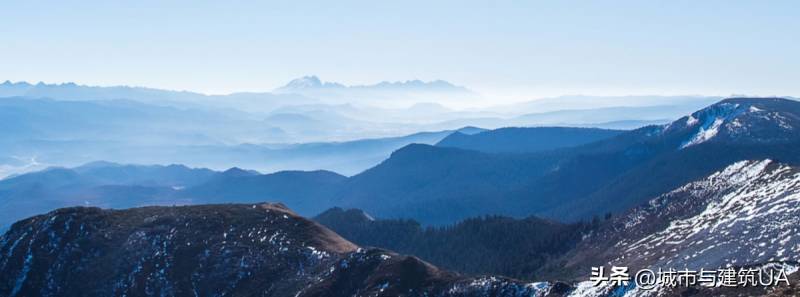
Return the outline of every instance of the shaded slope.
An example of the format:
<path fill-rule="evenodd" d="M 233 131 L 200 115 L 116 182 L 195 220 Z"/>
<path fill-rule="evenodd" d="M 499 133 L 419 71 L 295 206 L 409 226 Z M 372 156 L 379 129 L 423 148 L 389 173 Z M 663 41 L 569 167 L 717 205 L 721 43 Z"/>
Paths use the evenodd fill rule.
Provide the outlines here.
<path fill-rule="evenodd" d="M 642 162 L 615 177 L 592 194 L 563 205 L 553 211 L 554 215 L 566 215 L 577 217 L 599 211 L 619 211 L 694 180 L 702 178 L 731 164 L 741 160 L 770 158 L 790 164 L 800 164 L 800 132 L 800 102 L 778 98 L 764 99 L 733 98 L 728 99 L 663 126 L 650 127 L 646 136 L 635 143 L 623 148 L 616 148 L 619 144 L 605 141 L 599 147 L 608 149 L 620 160 L 636 155 L 644 156 Z M 597 146 L 586 149 L 598 150 Z"/>
<path fill-rule="evenodd" d="M 349 179 L 334 201 L 334 205 L 359 208 L 381 217 L 394 218 L 399 217 L 414 218 L 425 224 L 451 223 L 467 217 L 488 214 L 501 214 L 522 217 L 535 214 L 566 220 L 575 220 L 612 212 L 619 212 L 695 179 L 703 177 L 736 161 L 747 159 L 771 158 L 793 164 L 800 163 L 800 134 L 795 129 L 800 126 L 800 103 L 794 100 L 738 98 L 725 100 L 667 125 L 647 127 L 623 133 L 614 137 L 581 146 L 548 152 L 520 154 L 489 154 L 456 149 L 414 145 L 408 146 L 394 153 L 391 158 L 375 167 Z"/>
<path fill-rule="evenodd" d="M 349 179 L 342 185 L 342 189 L 335 194 L 332 204 L 338 206 L 360 208 L 379 217 L 390 218 L 414 218 L 425 224 L 447 224 L 467 217 L 495 213 L 507 213 L 504 207 L 513 207 L 505 194 L 511 189 L 518 188 L 529 180 L 540 178 L 546 174 L 558 160 L 557 156 L 544 155 L 535 158 L 519 155 L 499 155 L 449 148 L 441 148 L 417 144 L 407 146 L 393 153 L 392 157 L 379 165 Z"/>
<path fill-rule="evenodd" d="M 580 145 L 612 137 L 624 131 L 589 128 L 545 127 L 534 127 L 532 128 L 502 128 L 469 135 L 458 133 L 450 134 L 435 145 L 441 147 L 449 147 L 480 151 L 490 153 L 515 153 L 536 152 Z"/>
<path fill-rule="evenodd" d="M 545 263 L 571 250 L 580 240 L 582 235 L 591 230 L 598 223 L 563 224 L 534 217 L 519 220 L 506 217 L 493 216 L 468 219 L 453 225 L 442 227 L 423 227 L 415 220 L 390 220 L 374 219 L 360 210 L 333 208 L 315 217 L 314 220 L 330 228 L 349 240 L 363 246 L 379 247 L 417 256 L 442 268 L 473 275 L 490 274 L 504 275 L 516 278 L 534 280 L 538 277 L 537 272 Z"/>

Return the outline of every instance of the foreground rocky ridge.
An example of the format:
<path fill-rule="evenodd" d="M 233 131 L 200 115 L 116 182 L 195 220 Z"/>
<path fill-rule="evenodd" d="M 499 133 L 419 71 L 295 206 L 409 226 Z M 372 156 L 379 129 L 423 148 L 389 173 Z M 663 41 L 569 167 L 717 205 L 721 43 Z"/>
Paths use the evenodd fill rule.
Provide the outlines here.
<path fill-rule="evenodd" d="M 542 295 L 551 289 L 549 284 L 528 284 L 500 277 L 469 278 L 441 270 L 416 258 L 377 249 L 360 248 L 318 224 L 300 217 L 281 205 L 262 204 L 258 205 L 217 205 L 174 207 L 152 207 L 123 210 L 104 210 L 96 208 L 69 208 L 34 217 L 17 223 L 0 239 L 0 296 L 402 296 L 523 296 Z"/>
<path fill-rule="evenodd" d="M 573 250 L 544 266 L 543 280 L 564 280 L 529 283 L 498 276 L 469 277 L 440 269 L 419 259 L 376 248 L 362 248 L 320 225 L 297 215 L 280 204 L 238 204 L 140 208 L 124 210 L 104 210 L 97 208 L 68 208 L 20 221 L 0 238 L 0 296 L 579 296 L 584 297 L 639 296 L 795 296 L 799 294 L 800 232 L 800 169 L 770 160 L 737 162 L 707 177 L 675 189 L 606 222 L 586 235 Z M 594 285 L 588 281 L 592 266 L 629 266 L 632 275 L 639 269 L 709 269 L 745 267 L 763 271 L 782 269 L 788 274 L 789 285 L 737 288 L 715 287 L 657 287 L 649 291 L 635 286 Z"/>
<path fill-rule="evenodd" d="M 611 221 L 585 238 L 573 251 L 563 258 L 562 276 L 580 281 L 576 287 L 585 289 L 576 296 L 763 296 L 795 296 L 800 293 L 796 286 L 800 247 L 800 225 L 800 169 L 770 160 L 737 162 L 706 178 L 688 184 L 651 200 L 645 205 L 635 208 Z M 691 271 L 748 268 L 769 272 L 779 269 L 785 270 L 792 286 L 734 288 L 694 286 L 690 288 L 657 286 L 651 290 L 643 290 L 632 285 L 626 287 L 612 286 L 590 287 L 586 280 L 593 266 L 604 266 L 608 269 L 611 265 L 628 267 L 632 274 L 641 269 L 687 270 Z"/>

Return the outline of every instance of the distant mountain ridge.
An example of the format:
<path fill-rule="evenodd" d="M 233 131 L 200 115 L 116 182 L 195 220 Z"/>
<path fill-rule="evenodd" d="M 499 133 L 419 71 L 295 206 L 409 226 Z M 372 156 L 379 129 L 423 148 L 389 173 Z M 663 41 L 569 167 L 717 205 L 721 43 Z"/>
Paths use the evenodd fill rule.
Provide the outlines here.
<path fill-rule="evenodd" d="M 412 80 L 391 82 L 385 81 L 370 85 L 358 85 L 348 86 L 340 83 L 323 81 L 317 76 L 312 75 L 295 79 L 283 86 L 276 89 L 275 92 L 280 93 L 300 92 L 318 89 L 350 89 L 373 90 L 378 90 L 382 89 L 389 90 L 405 90 L 428 91 L 448 91 L 469 92 L 465 87 L 458 86 L 443 80 L 436 80 L 428 82 L 419 80 Z"/>
<path fill-rule="evenodd" d="M 793 127 L 800 127 L 800 102 L 783 99 L 759 99 L 736 98 L 724 100 L 692 115 L 699 120 L 697 125 L 686 116 L 668 125 L 645 127 L 592 143 L 556 151 L 508 156 L 416 145 L 397 150 L 387 161 L 348 180 L 344 189 L 336 195 L 335 205 L 360 208 L 379 217 L 411 217 L 426 223 L 444 223 L 482 214 L 504 214 L 520 217 L 536 214 L 564 219 L 576 219 L 624 210 L 658 194 L 711 173 L 739 160 L 771 158 L 794 164 L 800 163 L 800 158 L 795 152 L 800 150 L 800 135 Z M 716 136 L 688 148 L 681 149 L 682 145 L 705 131 L 701 123 L 714 122 L 721 118 Z M 732 106 L 735 112 L 723 117 L 714 110 L 727 110 Z"/>
<path fill-rule="evenodd" d="M 436 147 L 448 147 L 479 151 L 489 153 L 530 153 L 580 145 L 616 136 L 624 131 L 618 130 L 611 130 L 591 128 L 545 127 L 532 127 L 528 128 L 510 127 L 476 133 L 471 135 L 456 132 L 449 135 L 437 143 Z"/>
<path fill-rule="evenodd" d="M 23 187 L 10 187 L 0 193 L 5 199 L 11 217 L 16 215 L 9 203 L 42 203 L 30 209 L 96 201 L 116 206 L 138 206 L 130 203 L 182 204 L 216 202 L 279 200 L 309 216 L 334 206 L 362 209 L 380 218 L 412 218 L 426 225 L 450 224 L 465 218 L 491 214 L 519 217 L 534 215 L 570 221 L 619 212 L 639 204 L 650 198 L 707 175 L 740 160 L 769 158 L 792 165 L 800 163 L 800 137 L 796 130 L 800 125 L 800 102 L 785 99 L 731 98 L 702 109 L 666 125 L 651 126 L 621 133 L 602 140 L 544 151 L 501 154 L 417 144 L 411 144 L 393 152 L 388 159 L 361 173 L 348 178 L 323 171 L 299 172 L 249 176 L 237 175 L 193 185 L 160 185 L 114 184 L 86 186 L 81 176 L 61 188 L 34 184 Z M 69 181 L 76 176 L 68 172 L 61 177 L 40 176 L 45 180 L 54 181 L 60 178 Z M 10 183 L 32 176 L 19 176 L 4 182 Z M 118 195 L 118 200 L 93 200 Z M 47 197 L 38 202 L 24 197 Z M 284 179 L 293 173 L 303 178 Z M 214 193 L 213 198 L 202 193 Z"/>
<path fill-rule="evenodd" d="M 782 98 L 727 98 L 667 123 L 625 131 L 561 127 L 484 129 L 472 127 L 396 137 L 352 141 L 297 144 L 241 144 L 232 155 L 262 162 L 292 157 L 293 151 L 321 165 L 336 158 L 325 154 L 334 151 L 352 164 L 392 151 L 386 160 L 350 177 L 326 170 L 286 171 L 265 174 L 237 167 L 221 171 L 178 165 L 130 165 L 99 161 L 71 168 L 57 167 L 0 180 L 0 229 L 11 226 L 0 238 L 0 296 L 67 296 L 238 295 L 309 296 L 494 296 L 611 297 L 680 296 L 795 296 L 800 286 L 729 288 L 722 287 L 660 288 L 650 291 L 632 286 L 596 286 L 586 280 L 592 266 L 624 265 L 632 269 L 749 267 L 762 271 L 784 268 L 793 282 L 800 282 L 800 154 L 800 102 Z M 35 118 L 64 120 L 57 128 L 70 133 L 94 133 L 88 127 L 119 126 L 141 128 L 119 119 L 131 113 L 152 116 L 154 111 L 129 101 L 79 102 L 60 112 L 29 107 L 59 105 L 49 99 L 0 98 L 0 113 L 11 121 L 0 129 L 7 136 L 50 132 L 54 136 L 73 136 L 14 119 L 23 111 Z M 322 118 L 294 112 L 271 113 L 268 121 L 286 121 L 299 129 Z M 80 112 L 99 107 L 105 117 L 83 120 Z M 93 150 L 109 150 L 75 141 L 73 147 L 90 156 Z M 0 144 L 23 151 L 16 138 L 7 137 Z M 423 259 L 387 252 L 379 247 L 415 254 Z M 86 208 L 51 209 L 74 205 L 99 206 L 110 209 Z M 539 282 L 529 283 L 494 275 L 504 274 Z M 297 215 L 309 215 L 338 233 Z M 472 274 L 491 273 L 487 276 L 465 276 L 449 270 Z M 37 148 L 43 146 L 42 139 L 29 139 Z M 167 144 L 176 156 L 185 152 Z M 194 150 L 218 148 L 193 145 Z M 116 210 L 149 205 L 173 205 Z M 174 108 L 160 107 L 169 116 Z M 243 120 L 231 115 L 231 124 Z M 262 158 L 267 150 L 274 159 Z M 285 204 L 260 203 L 277 200 Z M 209 203 L 220 205 L 181 206 Z"/>
<path fill-rule="evenodd" d="M 368 85 L 358 85 L 348 86 L 343 84 L 323 81 L 316 76 L 305 76 L 291 81 L 285 85 L 274 90 L 274 94 L 295 94 L 318 99 L 330 104 L 340 104 L 346 102 L 354 103 L 363 106 L 386 108 L 407 108 L 416 104 L 427 102 L 445 103 L 449 105 L 462 105 L 466 103 L 472 104 L 478 102 L 482 96 L 464 87 L 455 85 L 446 81 L 438 80 L 427 82 L 419 80 L 414 80 L 391 82 L 384 81 L 379 83 Z"/>
<path fill-rule="evenodd" d="M 55 167 L 36 172 L 0 180 L 0 230 L 20 218 L 62 207 L 86 205 L 119 208 L 124 208 L 148 205 L 170 205 L 191 203 L 191 201 L 172 196 L 180 190 L 209 182 L 220 173 L 205 169 L 190 168 L 180 165 L 159 166 L 126 165 L 104 162 L 96 162 L 70 169 Z"/>
<path fill-rule="evenodd" d="M 371 133 L 362 131 L 373 125 L 330 114 L 283 112 L 262 116 L 231 111 L 211 111 L 200 108 L 158 106 L 127 100 L 69 101 L 23 97 L 0 98 L 0 118 L 5 119 L 0 129 L 0 177 L 39 169 L 53 165 L 71 167 L 98 160 L 105 160 L 122 163 L 155 164 L 181 163 L 190 166 L 220 169 L 236 166 L 271 172 L 282 170 L 331 170 L 352 175 L 381 162 L 394 150 L 411 143 L 433 144 L 452 132 L 448 130 L 370 137 Z M 346 133 L 330 140 L 309 141 L 322 135 L 335 136 L 338 132 Z M 350 141 L 355 135 L 362 138 Z M 336 141 L 341 136 L 346 140 Z"/>

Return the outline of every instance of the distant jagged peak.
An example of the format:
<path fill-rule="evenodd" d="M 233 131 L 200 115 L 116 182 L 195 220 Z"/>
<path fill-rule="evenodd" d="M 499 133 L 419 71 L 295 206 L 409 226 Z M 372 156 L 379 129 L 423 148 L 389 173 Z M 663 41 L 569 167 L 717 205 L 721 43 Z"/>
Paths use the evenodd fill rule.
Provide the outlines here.
<path fill-rule="evenodd" d="M 5 80 L 0 86 L 5 87 L 28 87 L 33 86 L 33 85 L 25 81 L 23 81 L 13 82 L 9 80 Z"/>
<path fill-rule="evenodd" d="M 424 81 L 417 79 L 413 80 L 399 81 L 389 82 L 391 81 L 383 81 L 374 85 L 360 86 L 363 87 L 416 87 L 441 88 L 445 89 L 450 88 L 462 88 L 451 83 L 443 80 Z"/>
<path fill-rule="evenodd" d="M 311 89 L 326 88 L 342 88 L 346 86 L 338 83 L 328 82 L 324 82 L 314 75 L 309 76 L 305 76 L 295 79 L 294 79 L 284 86 L 278 89 L 279 91 L 282 90 L 288 91 L 297 90 Z"/>
<path fill-rule="evenodd" d="M 382 81 L 376 84 L 360 85 L 345 85 L 340 83 L 323 81 L 317 75 L 307 75 L 290 81 L 290 82 L 274 91 L 279 92 L 294 92 L 327 89 L 345 89 L 392 90 L 419 90 L 442 91 L 469 91 L 465 88 L 443 80 L 423 81 L 418 79 L 401 81 Z"/>
<path fill-rule="evenodd" d="M 28 87 L 45 88 L 68 87 L 96 88 L 135 88 L 137 87 L 123 86 L 108 86 L 104 87 L 100 86 L 94 86 L 82 84 L 79 84 L 75 82 L 53 82 L 53 83 L 41 81 L 34 83 L 26 81 L 18 81 L 14 82 L 10 80 L 6 80 L 2 83 L 0 83 L 0 87 Z"/>

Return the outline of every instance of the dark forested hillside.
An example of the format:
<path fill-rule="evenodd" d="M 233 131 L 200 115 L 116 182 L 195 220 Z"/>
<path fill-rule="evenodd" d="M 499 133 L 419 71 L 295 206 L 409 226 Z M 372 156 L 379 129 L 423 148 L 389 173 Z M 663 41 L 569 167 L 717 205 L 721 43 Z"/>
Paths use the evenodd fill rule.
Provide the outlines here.
<path fill-rule="evenodd" d="M 516 207 L 520 200 L 507 194 L 533 180 L 537 180 L 545 176 L 554 169 L 562 156 L 557 153 L 540 153 L 535 156 L 510 154 L 492 154 L 452 148 L 443 148 L 426 145 L 413 144 L 394 152 L 390 158 L 379 165 L 348 179 L 334 195 L 333 205 L 337 206 L 363 209 L 368 212 L 384 218 L 414 218 L 425 224 L 449 224 L 466 218 L 488 214 L 500 214 L 524 216 L 531 214 L 530 209 L 521 209 Z"/>
<path fill-rule="evenodd" d="M 435 145 L 441 147 L 451 147 L 493 153 L 513 153 L 536 152 L 580 145 L 612 137 L 625 131 L 590 128 L 546 127 L 534 127 L 522 128 L 512 127 L 486 131 L 471 135 L 456 132 L 449 135 Z"/>
<path fill-rule="evenodd" d="M 497 216 L 490 216 L 468 219 L 454 225 L 439 227 L 423 227 L 415 220 L 374 220 L 362 211 L 356 209 L 344 210 L 340 208 L 333 208 L 317 216 L 314 220 L 330 228 L 347 239 L 361 245 L 378 247 L 415 255 L 438 266 L 467 274 L 498 274 L 521 279 L 535 279 L 539 270 L 549 261 L 567 252 L 579 242 L 582 235 L 598 225 L 598 220 L 588 223 L 563 224 L 534 217 L 519 219 Z"/>

